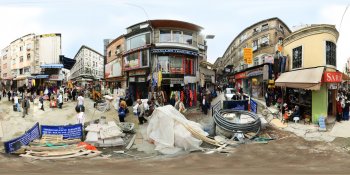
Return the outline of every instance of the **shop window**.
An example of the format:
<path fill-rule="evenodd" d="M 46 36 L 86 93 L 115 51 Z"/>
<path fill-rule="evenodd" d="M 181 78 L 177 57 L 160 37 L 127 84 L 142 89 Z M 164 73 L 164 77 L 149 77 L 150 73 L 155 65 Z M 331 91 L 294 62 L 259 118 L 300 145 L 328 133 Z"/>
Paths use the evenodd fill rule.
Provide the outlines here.
<path fill-rule="evenodd" d="M 171 42 L 171 31 L 169 30 L 160 30 L 160 42 Z"/>
<path fill-rule="evenodd" d="M 182 74 L 184 73 L 183 64 L 183 58 L 181 57 L 176 56 L 172 56 L 170 59 L 170 72 L 174 74 Z"/>
<path fill-rule="evenodd" d="M 293 53 L 291 54 L 293 54 L 292 67 L 293 69 L 297 68 L 301 68 L 302 66 L 302 46 L 300 46 L 298 47 L 293 49 Z"/>
<path fill-rule="evenodd" d="M 336 66 L 336 44 L 332 42 L 328 41 L 326 41 L 326 63 L 327 65 L 331 65 Z"/>
<path fill-rule="evenodd" d="M 163 74 L 164 73 L 169 73 L 169 65 L 170 67 L 169 62 L 169 57 L 167 56 L 159 56 L 158 58 L 158 62 L 160 66 L 160 68 Z"/>

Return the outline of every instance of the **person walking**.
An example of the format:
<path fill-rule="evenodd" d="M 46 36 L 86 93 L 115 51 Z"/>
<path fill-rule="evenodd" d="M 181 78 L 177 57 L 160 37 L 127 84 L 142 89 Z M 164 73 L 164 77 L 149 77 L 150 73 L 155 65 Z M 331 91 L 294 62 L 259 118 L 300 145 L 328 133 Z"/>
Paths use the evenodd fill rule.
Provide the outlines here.
<path fill-rule="evenodd" d="M 144 106 L 141 100 L 142 99 L 137 99 L 138 106 L 137 108 L 137 112 L 139 123 L 141 126 L 143 123 L 147 123 L 147 121 L 144 117 L 145 111 Z"/>
<path fill-rule="evenodd" d="M 30 103 L 28 97 L 24 97 L 23 102 L 22 100 L 23 113 L 23 117 L 24 119 L 25 115 L 28 115 L 28 111 L 30 107 Z"/>
<path fill-rule="evenodd" d="M 79 108 L 76 108 L 77 116 L 76 114 L 77 122 L 78 124 L 82 124 L 84 127 L 85 119 L 85 110 L 84 106 L 79 106 Z"/>
<path fill-rule="evenodd" d="M 58 104 L 58 108 L 61 109 L 62 109 L 63 101 L 63 99 L 62 92 L 58 92 L 58 100 L 57 98 Z"/>
<path fill-rule="evenodd" d="M 44 99 L 42 93 L 39 98 L 39 101 L 41 105 L 41 108 L 40 109 L 44 111 L 45 111 L 44 108 Z"/>
<path fill-rule="evenodd" d="M 336 107 L 337 113 L 336 118 L 337 122 L 341 122 L 342 116 L 342 111 L 343 113 L 341 104 L 342 98 L 339 98 L 337 102 L 336 103 Z"/>
<path fill-rule="evenodd" d="M 81 106 L 79 105 L 84 106 L 84 100 L 83 93 L 81 92 L 78 97 L 77 100 L 77 105 L 79 106 Z"/>
<path fill-rule="evenodd" d="M 19 103 L 19 99 L 17 95 L 15 95 L 14 98 L 14 103 L 18 112 L 22 112 L 21 111 Z"/>
<path fill-rule="evenodd" d="M 7 92 L 8 97 L 8 101 L 11 101 L 11 94 L 12 94 L 11 90 Z"/>
<path fill-rule="evenodd" d="M 208 111 L 208 107 L 209 107 L 208 101 L 205 95 L 203 95 L 202 105 L 202 109 L 205 115 L 207 115 Z"/>

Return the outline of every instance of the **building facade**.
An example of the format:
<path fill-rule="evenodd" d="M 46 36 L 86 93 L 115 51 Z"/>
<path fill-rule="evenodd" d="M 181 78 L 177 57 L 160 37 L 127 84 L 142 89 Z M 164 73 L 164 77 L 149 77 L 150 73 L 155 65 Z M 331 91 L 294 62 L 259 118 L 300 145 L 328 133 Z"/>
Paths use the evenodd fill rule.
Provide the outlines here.
<path fill-rule="evenodd" d="M 274 78 L 270 76 L 262 76 L 270 71 L 267 68 L 263 69 L 262 65 L 267 63 L 272 64 L 274 63 L 274 58 L 281 49 L 283 39 L 291 33 L 290 29 L 288 27 L 283 21 L 278 18 L 270 18 L 256 23 L 248 27 L 235 37 L 224 53 L 220 61 L 224 68 L 230 68 L 231 74 L 228 74 L 229 80 L 228 79 L 229 84 L 234 85 L 238 91 L 238 89 L 242 88 L 244 92 L 258 98 L 262 98 L 267 86 L 267 81 Z M 245 48 L 251 48 L 253 52 L 252 62 L 248 64 L 243 57 Z M 249 75 L 244 71 L 248 68 L 250 68 Z"/>
<path fill-rule="evenodd" d="M 84 86 L 90 82 L 97 81 L 99 81 L 104 78 L 104 56 L 98 52 L 84 45 L 83 44 L 73 59 L 77 61 L 76 62 L 75 64 L 72 68 L 70 72 L 70 80 L 77 81 L 79 86 Z"/>
<path fill-rule="evenodd" d="M 126 84 L 126 79 L 125 74 L 123 70 L 123 58 L 122 56 L 125 50 L 125 40 L 124 35 L 122 35 L 110 42 L 106 47 L 106 54 L 105 77 L 106 82 L 107 86 L 111 89 L 117 89 L 117 87 L 124 89 L 126 89 L 127 85 Z"/>
<path fill-rule="evenodd" d="M 43 34 L 41 35 L 29 34 L 19 38 L 12 42 L 6 47 L 2 51 L 2 58 L 1 70 L 2 68 L 1 78 L 6 81 L 6 85 L 10 80 L 10 83 L 13 88 L 20 87 L 24 85 L 31 86 L 31 81 L 36 80 L 38 84 L 42 78 L 49 80 L 50 75 L 55 74 L 59 74 L 59 69 L 54 70 L 49 72 L 51 74 L 45 74 L 46 69 L 51 69 L 53 64 L 58 64 L 61 53 L 61 34 L 56 33 L 54 34 Z M 44 65 L 51 65 L 48 67 Z"/>
<path fill-rule="evenodd" d="M 127 84 L 130 95 L 132 99 L 141 98 L 150 98 L 150 92 L 154 92 L 162 90 L 164 92 L 166 101 L 168 101 L 171 94 L 183 92 L 183 96 L 188 95 L 186 103 L 188 107 L 196 104 L 196 95 L 199 88 L 199 61 L 204 61 L 207 59 L 206 54 L 207 47 L 203 35 L 200 34 L 202 27 L 187 22 L 172 20 L 150 20 L 133 25 L 127 28 L 127 34 L 125 34 L 125 51 L 123 55 L 123 70 L 127 75 Z"/>
<path fill-rule="evenodd" d="M 284 98 L 285 102 L 292 106 L 300 106 L 302 114 L 301 118 L 312 117 L 312 121 L 317 124 L 319 117 L 335 116 L 336 112 L 336 99 L 338 87 L 342 80 L 342 72 L 337 71 L 336 45 L 339 34 L 334 25 L 321 24 L 319 25 L 310 25 L 294 32 L 283 40 L 283 55 L 286 55 L 286 60 L 281 61 L 287 63 L 283 66 L 286 68 L 287 72 L 281 74 L 279 78 L 276 81 L 276 86 L 286 87 L 285 93 L 288 98 Z"/>

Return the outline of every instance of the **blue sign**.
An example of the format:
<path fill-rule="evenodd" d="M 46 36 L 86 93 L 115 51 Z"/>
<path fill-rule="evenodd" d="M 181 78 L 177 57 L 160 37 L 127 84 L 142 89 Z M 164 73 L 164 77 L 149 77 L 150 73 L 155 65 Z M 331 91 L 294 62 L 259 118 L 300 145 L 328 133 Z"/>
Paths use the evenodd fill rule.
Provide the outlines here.
<path fill-rule="evenodd" d="M 54 126 L 42 125 L 41 127 L 41 131 L 42 135 L 63 135 L 63 139 L 81 139 L 83 135 L 83 133 L 82 124 L 76 124 L 74 125 L 58 126 Z"/>
<path fill-rule="evenodd" d="M 26 133 L 19 137 L 6 142 L 4 144 L 5 149 L 6 153 L 11 153 L 16 151 L 22 147 L 20 146 L 27 145 L 32 141 L 36 139 L 40 138 L 40 134 L 39 123 L 36 123 L 32 128 L 27 131 L 26 132 Z"/>
<path fill-rule="evenodd" d="M 257 114 L 257 103 L 251 99 L 250 102 L 250 110 L 255 113 Z"/>
<path fill-rule="evenodd" d="M 223 109 L 227 109 L 240 110 L 248 110 L 248 100 L 225 100 L 227 101 L 223 101 Z"/>
<path fill-rule="evenodd" d="M 189 55 L 197 56 L 199 55 L 197 51 L 193 51 L 181 49 L 152 49 L 152 53 L 177 53 Z"/>

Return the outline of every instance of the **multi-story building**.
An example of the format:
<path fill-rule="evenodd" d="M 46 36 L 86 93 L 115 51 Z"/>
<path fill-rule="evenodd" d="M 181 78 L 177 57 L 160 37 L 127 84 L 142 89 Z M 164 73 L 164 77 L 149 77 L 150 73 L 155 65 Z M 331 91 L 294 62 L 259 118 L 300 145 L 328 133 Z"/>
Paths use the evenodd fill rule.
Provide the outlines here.
<path fill-rule="evenodd" d="M 118 87 L 123 88 L 121 89 L 126 89 L 126 79 L 125 74 L 123 70 L 123 61 L 122 56 L 125 49 L 125 44 L 124 46 L 125 40 L 124 35 L 121 35 L 115 39 L 110 42 L 106 47 L 106 55 L 105 74 L 105 78 L 107 86 L 111 89 L 115 89 Z"/>
<path fill-rule="evenodd" d="M 301 118 L 306 118 L 310 117 L 314 123 L 317 123 L 319 117 L 335 116 L 336 112 L 336 97 L 339 86 L 342 81 L 342 73 L 336 69 L 337 64 L 336 51 L 336 45 L 339 34 L 334 25 L 321 24 L 319 25 L 310 25 L 294 32 L 284 39 L 283 44 L 283 49 L 282 53 L 287 56 L 280 62 L 281 66 L 282 67 L 286 68 L 287 72 L 281 74 L 276 81 L 276 86 L 286 87 L 285 93 L 288 98 L 283 100 L 291 107 L 299 106 L 301 110 Z"/>
<path fill-rule="evenodd" d="M 186 93 L 188 97 L 186 102 L 186 106 L 195 105 L 196 101 L 196 95 L 199 83 L 199 61 L 206 61 L 206 47 L 204 36 L 200 34 L 202 27 L 187 22 L 172 20 L 150 20 L 133 25 L 127 28 L 127 33 L 125 36 L 126 44 L 124 56 L 124 69 L 127 73 L 129 90 L 131 94 L 132 98 L 147 98 L 150 91 L 155 91 L 156 88 L 161 89 L 166 93 L 166 98 L 169 99 L 171 93 L 176 91 L 180 92 L 186 89 Z M 192 94 L 190 99 L 188 94 Z"/>
<path fill-rule="evenodd" d="M 3 86 L 3 87 L 7 87 L 5 88 L 9 89 L 13 78 L 11 72 L 11 58 L 9 46 L 5 47 L 7 48 L 2 49 L 1 54 L 1 62 L 0 66 L 1 72 L 1 78 Z"/>
<path fill-rule="evenodd" d="M 95 80 L 99 81 L 104 78 L 104 56 L 98 52 L 84 45 L 83 44 L 74 57 L 74 61 L 75 59 L 76 61 L 75 65 L 72 68 L 70 72 L 70 78 L 68 79 L 79 82 L 78 85 L 80 85 L 85 86 L 86 84 Z"/>
<path fill-rule="evenodd" d="M 222 57 L 221 63 L 226 67 L 232 65 L 230 82 L 234 83 L 237 89 L 243 88 L 243 91 L 255 97 L 262 97 L 264 87 L 266 82 L 269 78 L 268 76 L 263 76 L 264 72 L 268 72 L 268 69 L 262 67 L 267 64 L 272 64 L 274 61 L 275 53 L 281 49 L 283 39 L 291 33 L 290 29 L 288 27 L 283 21 L 278 18 L 270 18 L 256 23 L 246 28 L 235 37 L 226 50 Z M 253 54 L 253 58 L 251 64 L 247 64 L 243 58 L 244 48 L 252 48 Z"/>
<path fill-rule="evenodd" d="M 2 50 L 2 60 L 4 61 L 1 66 L 3 71 L 0 78 L 11 81 L 14 80 L 12 84 L 16 87 L 19 87 L 25 85 L 29 86 L 32 84 L 28 82 L 32 79 L 38 80 L 42 78 L 49 80 L 49 76 L 53 74 L 59 74 L 60 69 L 64 66 L 57 66 L 59 63 L 59 57 L 61 53 L 61 34 L 45 34 L 41 35 L 29 34 L 15 40 L 8 46 Z"/>

